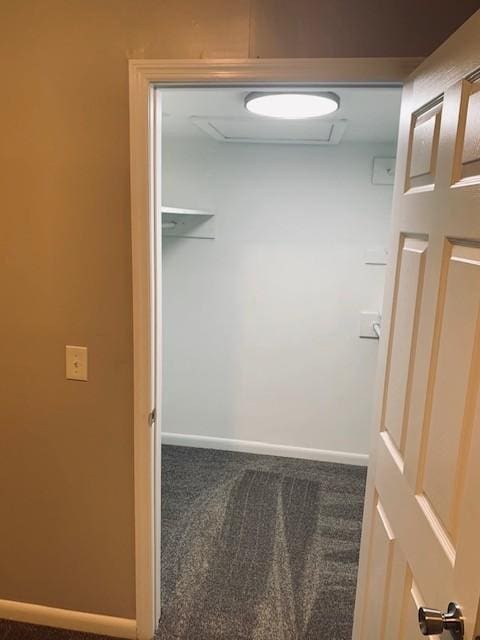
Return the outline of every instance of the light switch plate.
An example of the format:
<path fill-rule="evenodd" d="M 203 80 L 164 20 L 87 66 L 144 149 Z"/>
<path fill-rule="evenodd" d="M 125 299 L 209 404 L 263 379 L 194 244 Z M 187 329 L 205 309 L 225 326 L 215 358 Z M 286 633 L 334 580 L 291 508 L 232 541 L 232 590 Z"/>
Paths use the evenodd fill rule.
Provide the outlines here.
<path fill-rule="evenodd" d="M 66 378 L 72 380 L 88 381 L 88 352 L 87 347 L 67 345 L 66 348 Z"/>
<path fill-rule="evenodd" d="M 381 314 L 378 312 L 373 312 L 365 311 L 361 313 L 360 324 L 359 337 L 364 338 L 371 338 L 378 339 L 378 336 L 375 332 L 373 328 L 373 324 L 376 323 L 380 324 L 381 320 Z"/>

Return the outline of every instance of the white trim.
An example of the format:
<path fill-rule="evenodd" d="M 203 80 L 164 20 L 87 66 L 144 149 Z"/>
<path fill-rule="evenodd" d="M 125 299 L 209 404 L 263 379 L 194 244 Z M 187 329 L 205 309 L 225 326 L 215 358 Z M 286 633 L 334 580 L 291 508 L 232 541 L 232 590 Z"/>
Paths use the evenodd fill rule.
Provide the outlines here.
<path fill-rule="evenodd" d="M 135 585 L 137 634 L 138 640 L 151 640 L 155 631 L 155 584 L 154 519 L 154 445 L 153 430 L 150 426 L 150 417 L 153 406 L 153 375 L 152 366 L 153 358 L 151 286 L 152 254 L 150 151 L 151 147 L 150 104 L 152 94 L 151 85 L 147 79 L 130 65 L 130 168 L 133 320 L 133 388 L 134 486 L 135 550 Z"/>
<path fill-rule="evenodd" d="M 137 639 L 136 628 L 136 620 L 70 610 L 55 608 L 41 605 L 4 600 L 0 600 L 0 618 L 21 622 L 77 631 L 98 634 L 132 640 Z"/>
<path fill-rule="evenodd" d="M 284 85 L 301 83 L 314 85 L 348 83 L 368 83 L 397 84 L 402 85 L 409 75 L 423 62 L 424 58 L 418 57 L 379 58 L 343 58 L 245 59 L 200 59 L 130 60 L 130 68 L 141 75 L 149 82 L 160 84 L 185 85 L 189 86 L 202 85 L 231 85 L 254 84 L 267 85 L 279 84 Z"/>
<path fill-rule="evenodd" d="M 339 451 L 327 450 L 285 445 L 235 439 L 164 432 L 162 436 L 162 444 L 183 446 L 249 453 L 295 458 L 360 466 L 368 466 L 368 454 L 363 454 Z"/>
<path fill-rule="evenodd" d="M 156 85 L 200 85 L 309 84 L 314 85 L 331 84 L 402 84 L 423 59 L 419 58 L 362 58 L 280 59 L 197 60 L 130 60 L 129 65 L 130 109 L 130 160 L 133 326 L 134 460 L 136 603 L 137 633 L 139 640 L 151 640 L 155 629 L 154 520 L 153 461 L 154 441 L 149 424 L 149 416 L 153 407 L 152 330 L 151 269 L 152 265 L 151 226 L 151 181 L 149 154 L 151 143 L 151 130 L 150 121 L 152 88 Z M 342 454 L 326 452 L 339 462 Z M 157 417 L 161 415 L 161 406 L 156 406 Z M 159 417 L 155 428 L 161 426 Z"/>
<path fill-rule="evenodd" d="M 152 191 L 151 196 L 151 226 L 152 232 L 150 240 L 152 273 L 151 290 L 151 299 L 153 303 L 151 309 L 151 328 L 153 349 L 151 353 L 153 377 L 151 381 L 152 391 L 153 407 L 161 408 L 162 384 L 162 341 L 163 337 L 162 316 L 162 207 L 162 160 L 162 98 L 161 91 L 152 89 L 150 103 L 152 123 L 150 134 L 150 162 Z M 154 485 L 153 490 L 154 530 L 153 534 L 154 544 L 154 602 L 153 606 L 154 622 L 158 622 L 161 615 L 161 453 L 160 419 L 155 408 L 153 444 L 153 471 Z"/>

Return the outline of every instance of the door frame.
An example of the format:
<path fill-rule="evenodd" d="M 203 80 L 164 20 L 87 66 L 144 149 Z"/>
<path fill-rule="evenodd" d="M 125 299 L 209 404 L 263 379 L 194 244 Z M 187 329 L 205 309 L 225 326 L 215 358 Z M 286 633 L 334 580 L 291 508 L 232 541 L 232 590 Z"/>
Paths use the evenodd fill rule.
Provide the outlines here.
<path fill-rule="evenodd" d="M 155 629 L 155 556 L 154 447 L 153 431 L 150 425 L 150 414 L 154 407 L 153 337 L 154 317 L 153 278 L 153 233 L 152 224 L 155 202 L 155 190 L 153 176 L 154 118 L 153 97 L 155 86 L 176 87 L 255 85 L 312 85 L 401 85 L 423 58 L 360 58 L 280 59 L 177 60 L 129 60 L 131 229 L 132 261 L 133 332 L 134 464 L 135 575 L 137 639 L 151 640 Z M 156 429 L 160 431 L 161 407 L 156 407 Z"/>

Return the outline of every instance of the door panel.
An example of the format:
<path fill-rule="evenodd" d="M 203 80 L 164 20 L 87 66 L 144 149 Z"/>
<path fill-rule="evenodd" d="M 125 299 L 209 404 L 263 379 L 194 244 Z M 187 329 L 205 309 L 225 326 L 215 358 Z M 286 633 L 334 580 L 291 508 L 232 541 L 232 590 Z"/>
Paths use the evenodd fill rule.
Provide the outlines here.
<path fill-rule="evenodd" d="M 462 91 L 461 106 L 454 167 L 453 180 L 453 184 L 463 182 L 467 184 L 479 182 L 480 176 L 480 118 L 477 117 L 480 110 L 480 80 L 469 79 L 463 82 Z"/>
<path fill-rule="evenodd" d="M 394 535 L 382 505 L 377 499 L 376 507 L 374 511 L 372 529 L 371 547 L 370 552 L 375 555 L 375 567 L 369 577 L 367 588 L 372 605 L 371 616 L 371 622 L 368 627 L 364 628 L 363 638 L 374 640 L 383 640 L 388 607 L 389 588 L 391 577 L 394 545 L 395 541 Z"/>
<path fill-rule="evenodd" d="M 408 159 L 408 180 L 406 186 L 406 190 L 418 188 L 433 188 L 435 179 L 442 108 L 442 99 L 434 101 L 433 105 L 424 106 L 412 115 L 410 130 L 410 141 Z"/>
<path fill-rule="evenodd" d="M 427 239 L 403 237 L 399 259 L 399 264 L 394 305 L 394 314 L 392 322 L 398 329 L 392 333 L 392 342 L 389 355 L 387 383 L 387 393 L 385 407 L 384 428 L 390 437 L 393 445 L 397 449 L 399 466 L 403 467 L 403 459 L 406 435 L 406 426 L 409 406 L 411 373 L 418 325 L 418 321 L 423 284 L 425 258 L 428 244 Z"/>
<path fill-rule="evenodd" d="M 399 545 L 395 544 L 393 552 L 392 563 L 392 568 L 389 589 L 389 604 L 386 617 L 386 622 L 383 636 L 385 640 L 391 640 L 400 638 L 404 630 L 402 627 L 403 621 L 403 611 L 406 605 L 407 588 L 411 581 L 411 578 L 405 558 Z"/>
<path fill-rule="evenodd" d="M 475 638 L 480 598 L 480 553 L 477 546 L 480 527 L 480 422 L 479 418 L 480 350 L 480 89 L 480 11 L 430 58 L 421 65 L 403 91 L 394 203 L 392 250 L 384 313 L 385 324 L 381 342 L 381 382 L 378 398 L 375 439 L 368 478 L 354 628 L 354 640 L 422 638 L 417 623 L 417 608 L 422 605 L 445 610 L 450 600 L 460 603 L 465 616 L 465 639 Z"/>
<path fill-rule="evenodd" d="M 417 620 L 417 613 L 420 606 L 428 606 L 428 604 L 423 598 L 417 585 L 414 581 L 410 569 L 409 572 L 409 579 L 407 584 L 406 603 L 406 616 L 404 634 L 401 636 L 402 640 L 419 639 L 424 637 L 420 632 Z M 434 635 L 429 638 L 435 639 L 439 639 L 441 636 Z"/>
<path fill-rule="evenodd" d="M 434 365 L 431 370 L 433 388 L 430 408 L 427 401 L 428 429 L 424 467 L 419 469 L 419 485 L 417 491 L 427 501 L 438 518 L 447 536 L 455 543 L 458 520 L 458 510 L 462 496 L 464 461 L 469 449 L 472 420 L 471 404 L 475 399 L 475 390 L 478 386 L 478 378 L 474 360 L 478 355 L 478 314 L 480 299 L 480 246 L 464 246 L 448 242 L 446 266 L 446 273 L 438 311 L 439 335 L 438 343 L 433 352 Z"/>

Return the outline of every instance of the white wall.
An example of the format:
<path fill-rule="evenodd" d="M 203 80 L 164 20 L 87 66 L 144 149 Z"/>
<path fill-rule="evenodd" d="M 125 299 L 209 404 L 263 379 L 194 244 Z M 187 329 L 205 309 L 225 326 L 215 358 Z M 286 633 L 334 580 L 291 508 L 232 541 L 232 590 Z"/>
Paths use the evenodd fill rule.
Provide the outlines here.
<path fill-rule="evenodd" d="M 222 144 L 202 137 L 194 140 L 165 138 L 163 201 L 166 205 L 208 209 L 216 213 L 216 240 L 164 238 L 164 386 L 163 431 L 171 433 L 245 440 L 299 447 L 364 454 L 368 452 L 374 378 L 378 341 L 358 338 L 360 310 L 381 310 L 384 267 L 364 266 L 364 250 L 387 244 L 392 188 L 371 185 L 372 157 L 394 155 L 392 145 L 342 144 L 336 147 Z"/>

